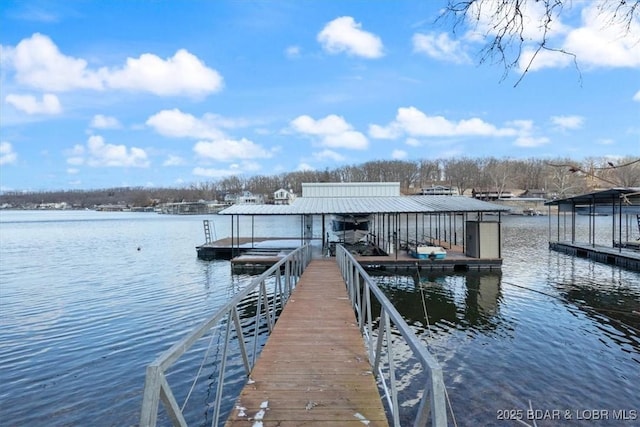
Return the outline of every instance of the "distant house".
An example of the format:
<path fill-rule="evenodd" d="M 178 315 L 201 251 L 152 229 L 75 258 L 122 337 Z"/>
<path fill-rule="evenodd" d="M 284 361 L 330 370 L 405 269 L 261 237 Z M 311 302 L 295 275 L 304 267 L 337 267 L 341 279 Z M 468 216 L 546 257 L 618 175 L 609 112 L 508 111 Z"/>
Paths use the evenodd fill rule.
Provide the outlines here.
<path fill-rule="evenodd" d="M 511 190 L 487 189 L 489 190 L 476 190 L 474 189 L 472 193 L 473 197 L 480 200 L 488 201 L 492 201 L 515 198 Z"/>
<path fill-rule="evenodd" d="M 275 192 L 274 193 L 274 204 L 279 205 L 286 205 L 291 204 L 296 197 L 296 195 L 291 191 L 286 190 L 281 188 Z"/>
<path fill-rule="evenodd" d="M 419 194 L 424 195 L 457 195 L 459 194 L 457 189 L 453 187 L 440 185 L 433 185 L 429 187 L 422 187 Z"/>
<path fill-rule="evenodd" d="M 264 197 L 261 195 L 255 195 L 252 193 L 248 191 L 244 191 L 241 196 L 237 197 L 236 201 L 234 202 L 237 204 L 264 204 Z"/>

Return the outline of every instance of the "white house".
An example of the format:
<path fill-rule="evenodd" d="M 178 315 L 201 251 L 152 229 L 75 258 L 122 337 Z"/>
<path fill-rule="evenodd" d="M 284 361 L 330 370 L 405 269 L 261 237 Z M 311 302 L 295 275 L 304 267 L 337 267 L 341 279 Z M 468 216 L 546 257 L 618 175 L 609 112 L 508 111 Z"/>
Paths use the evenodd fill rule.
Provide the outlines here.
<path fill-rule="evenodd" d="M 277 205 L 286 205 L 291 204 L 296 197 L 294 193 L 285 189 L 282 188 L 274 192 L 274 203 Z"/>
<path fill-rule="evenodd" d="M 264 204 L 264 197 L 261 195 L 255 195 L 252 193 L 248 191 L 243 191 L 243 194 L 236 199 L 236 203 L 239 204 Z"/>

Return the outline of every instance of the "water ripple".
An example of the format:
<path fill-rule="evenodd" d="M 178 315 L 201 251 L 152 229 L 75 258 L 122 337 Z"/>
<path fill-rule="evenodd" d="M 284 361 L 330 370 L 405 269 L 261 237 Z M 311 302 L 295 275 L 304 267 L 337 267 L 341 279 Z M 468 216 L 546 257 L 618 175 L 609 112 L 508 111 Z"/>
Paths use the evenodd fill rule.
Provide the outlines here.
<path fill-rule="evenodd" d="M 146 214 L 37 212 L 12 214 L 13 218 L 0 217 L 0 326 L 0 409 L 4 425 L 87 425 L 108 426 L 137 425 L 146 365 L 184 336 L 249 282 L 249 276 L 232 276 L 228 261 L 203 262 L 196 259 L 194 246 L 202 241 L 202 218 Z M 444 367 L 445 380 L 459 425 L 498 425 L 495 412 L 500 409 L 527 409 L 530 403 L 537 409 L 630 409 L 640 407 L 640 315 L 640 276 L 636 273 L 548 251 L 546 218 L 506 218 L 504 226 L 504 264 L 502 273 L 426 274 L 422 277 L 381 276 L 376 279 L 406 320 Z M 187 406 L 187 414 L 199 424 L 210 425 L 212 389 L 219 367 L 220 338 L 217 331 L 196 389 L 199 397 Z M 212 336 L 206 335 L 170 370 L 169 381 L 180 402 L 184 399 Z M 414 378 L 421 378 L 415 363 L 402 352 L 402 396 L 408 408 L 415 406 L 417 393 Z M 239 390 L 244 378 L 238 357 L 228 368 L 233 390 Z M 34 254 L 34 242 L 48 251 Z M 270 219 L 269 227 L 284 227 Z"/>

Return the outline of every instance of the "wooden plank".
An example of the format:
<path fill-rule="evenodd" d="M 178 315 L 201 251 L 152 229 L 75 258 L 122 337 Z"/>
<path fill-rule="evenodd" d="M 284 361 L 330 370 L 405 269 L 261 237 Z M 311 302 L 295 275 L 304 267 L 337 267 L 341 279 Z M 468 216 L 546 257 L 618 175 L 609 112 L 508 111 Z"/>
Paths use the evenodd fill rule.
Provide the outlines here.
<path fill-rule="evenodd" d="M 364 343 L 335 260 L 314 260 L 307 268 L 275 326 L 226 424 L 227 427 L 245 425 L 249 422 L 261 421 L 263 426 L 363 426 L 388 426 L 387 419 L 373 374 L 367 358 Z"/>

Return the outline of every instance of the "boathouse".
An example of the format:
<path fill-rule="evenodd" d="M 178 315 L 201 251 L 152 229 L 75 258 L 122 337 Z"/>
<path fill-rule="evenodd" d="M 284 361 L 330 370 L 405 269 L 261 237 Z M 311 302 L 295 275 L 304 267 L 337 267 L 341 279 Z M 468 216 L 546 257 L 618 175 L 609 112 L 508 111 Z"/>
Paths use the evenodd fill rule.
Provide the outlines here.
<path fill-rule="evenodd" d="M 500 269 L 502 262 L 501 214 L 510 208 L 463 196 L 401 196 L 399 182 L 376 182 L 372 183 L 302 183 L 302 196 L 295 199 L 291 205 L 234 205 L 218 213 L 230 216 L 232 233 L 229 238 L 216 241 L 205 235 L 206 243 L 196 248 L 200 259 L 226 258 L 232 260 L 232 266 L 254 266 L 262 263 L 266 266 L 273 264 L 281 255 L 305 243 L 311 243 L 318 256 L 331 256 L 334 248 L 327 225 L 332 216 L 372 216 L 371 227 L 365 243 L 352 250 L 365 268 L 400 270 L 422 269 L 439 270 Z M 299 216 L 300 232 L 297 240 L 255 235 L 255 219 L 271 215 Z M 441 260 L 419 260 L 408 256 L 407 247 L 412 242 L 424 242 L 445 248 L 447 252 L 446 258 Z M 240 230 L 240 216 L 251 216 L 251 231 Z"/>
<path fill-rule="evenodd" d="M 576 256 L 640 271 L 640 187 L 629 187 L 625 188 L 614 188 L 546 202 L 549 207 L 557 207 L 557 215 L 549 215 L 549 243 L 550 249 Z M 587 234 L 579 233 L 577 225 L 579 215 L 588 219 Z"/>

